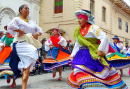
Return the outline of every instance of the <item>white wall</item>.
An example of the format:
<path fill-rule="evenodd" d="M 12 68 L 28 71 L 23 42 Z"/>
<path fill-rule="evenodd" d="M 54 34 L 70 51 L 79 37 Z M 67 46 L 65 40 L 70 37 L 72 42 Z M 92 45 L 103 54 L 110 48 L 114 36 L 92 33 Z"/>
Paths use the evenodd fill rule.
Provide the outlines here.
<path fill-rule="evenodd" d="M 19 11 L 18 10 L 21 5 L 26 4 L 27 4 L 30 10 L 29 19 L 36 21 L 39 26 L 39 17 L 40 5 L 40 1 L 42 0 L 0 0 L 0 31 L 4 31 L 4 26 L 8 24 L 11 20 L 12 18 L 16 17 L 19 13 Z"/>

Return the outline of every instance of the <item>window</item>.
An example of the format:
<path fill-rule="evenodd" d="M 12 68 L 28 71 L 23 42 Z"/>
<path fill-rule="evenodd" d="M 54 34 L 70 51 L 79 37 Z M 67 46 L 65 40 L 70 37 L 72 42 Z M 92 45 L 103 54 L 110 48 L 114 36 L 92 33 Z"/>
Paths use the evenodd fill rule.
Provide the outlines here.
<path fill-rule="evenodd" d="M 63 0 L 55 0 L 55 14 L 60 13 L 64 12 L 63 11 Z"/>
<path fill-rule="evenodd" d="M 128 48 L 129 43 L 129 39 L 125 38 L 125 46 L 127 46 Z"/>
<path fill-rule="evenodd" d="M 126 31 L 128 34 L 128 23 L 126 21 L 125 26 Z"/>
<path fill-rule="evenodd" d="M 105 22 L 106 22 L 106 8 L 104 7 L 102 7 L 102 21 Z"/>
<path fill-rule="evenodd" d="M 122 29 L 122 19 L 120 18 L 118 18 L 118 21 L 119 29 Z"/>
<path fill-rule="evenodd" d="M 94 0 L 90 0 L 90 11 L 93 16 L 94 14 Z"/>

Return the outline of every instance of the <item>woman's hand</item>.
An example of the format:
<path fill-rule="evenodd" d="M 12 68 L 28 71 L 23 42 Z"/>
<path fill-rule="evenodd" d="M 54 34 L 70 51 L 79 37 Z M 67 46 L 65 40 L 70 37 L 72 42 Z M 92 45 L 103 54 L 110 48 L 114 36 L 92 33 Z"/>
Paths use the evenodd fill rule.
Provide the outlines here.
<path fill-rule="evenodd" d="M 120 53 L 123 54 L 123 51 L 121 49 Z"/>
<path fill-rule="evenodd" d="M 46 55 L 45 53 L 44 58 L 46 58 L 47 54 Z"/>
<path fill-rule="evenodd" d="M 54 48 L 52 47 L 54 46 L 50 45 L 50 49 Z"/>
<path fill-rule="evenodd" d="M 1 65 L 2 65 L 1 61 L 0 64 Z"/>
<path fill-rule="evenodd" d="M 1 47 L 3 50 L 4 46 L 4 45 L 2 45 Z"/>
<path fill-rule="evenodd" d="M 19 37 L 23 36 L 24 32 L 23 30 L 19 30 L 19 34 L 18 37 Z"/>
<path fill-rule="evenodd" d="M 19 33 L 18 37 L 21 37 L 24 33 L 24 31 L 20 29 L 16 29 L 18 30 L 14 30 L 14 31 Z"/>
<path fill-rule="evenodd" d="M 59 47 L 62 45 L 58 44 Z"/>
<path fill-rule="evenodd" d="M 103 51 L 98 50 L 98 53 L 97 54 L 101 57 L 105 56 L 104 55 Z"/>
<path fill-rule="evenodd" d="M 38 39 L 38 36 L 42 35 L 40 34 L 42 33 L 37 33 L 32 36 L 36 39 Z"/>
<path fill-rule="evenodd" d="M 70 57 L 71 62 L 73 59 L 73 57 Z"/>
<path fill-rule="evenodd" d="M 38 39 L 38 34 L 37 33 L 32 36 L 36 39 Z"/>
<path fill-rule="evenodd" d="M 5 48 L 6 47 L 9 45 L 5 44 Z"/>

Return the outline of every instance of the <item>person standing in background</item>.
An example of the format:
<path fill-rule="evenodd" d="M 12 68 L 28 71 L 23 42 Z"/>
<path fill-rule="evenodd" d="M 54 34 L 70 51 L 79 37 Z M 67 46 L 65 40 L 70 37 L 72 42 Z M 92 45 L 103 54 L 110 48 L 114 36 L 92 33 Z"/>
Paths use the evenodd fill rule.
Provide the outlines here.
<path fill-rule="evenodd" d="M 45 47 L 46 38 L 44 38 L 41 40 L 42 46 L 40 49 L 40 55 L 39 62 L 40 62 L 42 67 L 42 71 L 44 71 L 43 68 L 44 68 L 44 64 L 42 62 L 45 58 L 47 54 L 47 50 L 46 52 Z"/>
<path fill-rule="evenodd" d="M 72 40 L 69 40 L 69 51 L 72 53 L 74 45 L 73 46 Z"/>
<path fill-rule="evenodd" d="M 0 31 L 0 40 L 4 34 L 4 32 L 2 31 Z"/>
<path fill-rule="evenodd" d="M 42 46 L 40 50 L 41 51 L 40 55 L 41 53 L 42 61 L 44 59 L 47 53 L 46 49 L 45 51 L 45 46 L 46 38 L 43 38 L 41 42 L 42 44 Z"/>

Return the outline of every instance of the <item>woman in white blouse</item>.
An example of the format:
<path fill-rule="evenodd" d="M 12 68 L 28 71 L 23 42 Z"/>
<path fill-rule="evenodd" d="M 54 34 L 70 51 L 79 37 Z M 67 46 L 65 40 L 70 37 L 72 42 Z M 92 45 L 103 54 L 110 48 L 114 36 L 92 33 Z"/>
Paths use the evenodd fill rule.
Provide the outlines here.
<path fill-rule="evenodd" d="M 26 89 L 26 87 L 30 71 L 32 71 L 33 67 L 34 66 L 36 61 L 38 58 L 38 53 L 37 48 L 40 48 L 41 46 L 40 42 L 37 40 L 36 40 L 38 37 L 39 36 L 43 33 L 42 29 L 36 24 L 37 23 L 31 20 L 27 20 L 29 19 L 27 18 L 29 14 L 29 9 L 27 5 L 22 5 L 19 7 L 20 17 L 17 17 L 13 18 L 11 22 L 9 22 L 8 27 L 7 29 L 9 33 L 13 36 L 14 36 L 13 50 L 12 53 L 10 64 L 10 66 L 14 73 L 15 79 L 21 74 L 22 74 L 22 89 Z"/>

